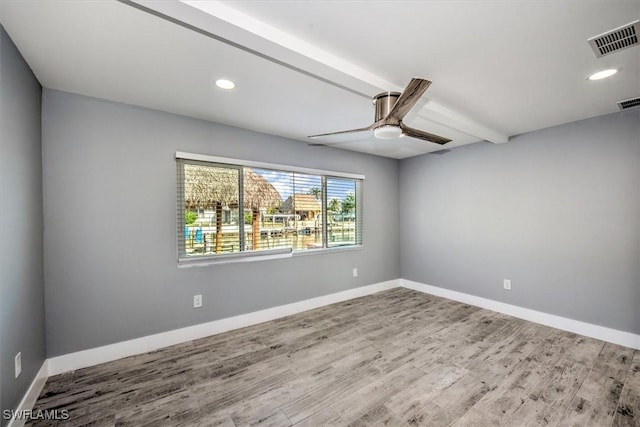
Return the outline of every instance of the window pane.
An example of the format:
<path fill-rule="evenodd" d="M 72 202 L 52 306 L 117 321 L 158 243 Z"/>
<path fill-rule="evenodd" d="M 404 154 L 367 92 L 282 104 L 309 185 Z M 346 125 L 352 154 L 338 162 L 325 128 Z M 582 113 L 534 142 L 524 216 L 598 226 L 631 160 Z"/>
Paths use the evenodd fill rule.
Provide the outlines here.
<path fill-rule="evenodd" d="M 244 204 L 245 242 L 247 251 L 269 250 L 283 248 L 291 248 L 295 237 L 292 227 L 292 218 L 282 211 L 283 205 L 283 194 L 291 194 L 293 186 L 293 173 L 287 172 L 254 168 L 244 168 Z"/>
<path fill-rule="evenodd" d="M 318 249 L 323 247 L 322 240 L 322 176 L 294 173 L 293 191 L 286 200 L 284 206 L 287 213 L 294 216 L 294 227 L 296 236 L 293 248 L 296 251 L 302 251 L 312 249 Z"/>
<path fill-rule="evenodd" d="M 327 247 L 333 247 L 360 244 L 357 231 L 357 208 L 357 193 L 356 180 L 348 179 L 327 177 L 326 181 L 327 207 Z"/>
<path fill-rule="evenodd" d="M 239 221 L 239 169 L 221 166 L 209 166 L 185 163 L 184 168 L 184 221 L 184 255 L 192 256 L 239 252 L 240 248 Z"/>

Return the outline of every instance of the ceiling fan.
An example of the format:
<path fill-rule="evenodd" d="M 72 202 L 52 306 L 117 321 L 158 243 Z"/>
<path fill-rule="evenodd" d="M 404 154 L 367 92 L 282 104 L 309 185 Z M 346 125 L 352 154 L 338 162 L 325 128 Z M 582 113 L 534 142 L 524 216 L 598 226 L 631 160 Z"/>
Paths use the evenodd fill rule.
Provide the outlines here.
<path fill-rule="evenodd" d="M 367 127 L 336 132 L 308 136 L 311 138 L 317 138 L 335 135 L 369 131 L 373 130 L 374 137 L 381 139 L 391 139 L 403 136 L 407 136 L 443 145 L 451 141 L 450 139 L 406 126 L 402 121 L 405 116 L 431 84 L 429 80 L 417 78 L 413 78 L 402 93 L 396 92 L 383 92 L 373 97 L 373 102 L 375 105 L 375 122 L 371 125 Z M 321 146 L 337 144 L 342 142 L 336 142 L 334 143 L 320 143 L 308 144 L 314 146 Z"/>

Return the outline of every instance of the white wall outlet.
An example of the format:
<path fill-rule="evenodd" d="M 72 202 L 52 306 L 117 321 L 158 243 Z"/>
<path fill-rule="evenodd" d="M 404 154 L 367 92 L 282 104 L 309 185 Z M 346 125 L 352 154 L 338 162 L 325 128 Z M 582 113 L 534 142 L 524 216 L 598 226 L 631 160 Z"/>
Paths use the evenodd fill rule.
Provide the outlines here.
<path fill-rule="evenodd" d="M 202 295 L 194 295 L 193 300 L 193 306 L 194 308 L 198 308 L 202 307 L 203 303 Z"/>
<path fill-rule="evenodd" d="M 18 378 L 19 374 L 20 376 L 22 366 L 21 365 L 21 352 L 18 352 L 16 356 L 15 357 L 15 378 Z"/>
<path fill-rule="evenodd" d="M 353 277 L 357 277 L 358 275 L 358 271 L 357 267 L 354 267 L 352 271 Z"/>
<path fill-rule="evenodd" d="M 511 280 L 507 279 L 504 279 L 503 284 L 503 288 L 506 290 L 511 290 Z"/>

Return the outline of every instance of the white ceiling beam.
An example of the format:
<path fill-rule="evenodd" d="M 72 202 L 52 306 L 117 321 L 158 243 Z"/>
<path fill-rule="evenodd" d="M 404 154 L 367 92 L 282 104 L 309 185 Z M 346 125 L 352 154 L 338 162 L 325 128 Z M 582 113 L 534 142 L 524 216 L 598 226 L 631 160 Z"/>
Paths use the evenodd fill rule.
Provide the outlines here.
<path fill-rule="evenodd" d="M 431 99 L 429 99 L 425 106 L 418 111 L 418 116 L 450 128 L 487 141 L 498 144 L 509 142 L 509 136 L 503 133 L 490 128 L 466 116 L 454 111 Z"/>
<path fill-rule="evenodd" d="M 173 1 L 141 0 L 120 0 L 125 3 L 135 6 L 191 29 L 310 76 L 370 99 L 375 94 L 385 91 L 400 91 L 404 89 L 354 64 L 294 36 L 234 9 L 219 1 L 199 1 L 187 0 Z M 480 123 L 469 117 L 451 110 L 434 100 L 430 100 L 416 113 L 422 117 L 447 127 L 490 142 L 499 143 L 508 142 L 509 136 Z"/>

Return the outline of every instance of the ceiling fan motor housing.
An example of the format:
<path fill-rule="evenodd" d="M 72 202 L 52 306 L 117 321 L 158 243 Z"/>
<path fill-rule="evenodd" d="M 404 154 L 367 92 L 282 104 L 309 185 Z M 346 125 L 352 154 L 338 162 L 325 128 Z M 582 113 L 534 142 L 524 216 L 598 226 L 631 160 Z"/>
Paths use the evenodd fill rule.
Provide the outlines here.
<path fill-rule="evenodd" d="M 375 105 L 375 122 L 380 120 L 386 118 L 393 107 L 396 103 L 401 94 L 400 92 L 384 92 L 377 95 L 373 98 L 373 102 Z"/>
<path fill-rule="evenodd" d="M 375 96 L 373 99 L 375 106 L 375 123 L 387 117 L 402 93 L 396 92 L 384 92 Z M 394 139 L 398 137 L 402 134 L 399 124 L 392 123 L 394 124 L 384 124 L 374 128 L 374 137 L 381 139 Z"/>

